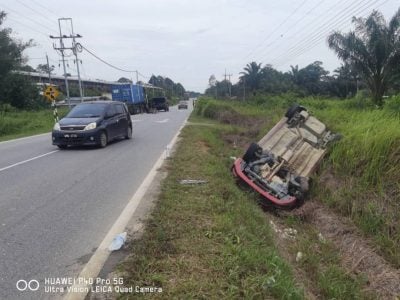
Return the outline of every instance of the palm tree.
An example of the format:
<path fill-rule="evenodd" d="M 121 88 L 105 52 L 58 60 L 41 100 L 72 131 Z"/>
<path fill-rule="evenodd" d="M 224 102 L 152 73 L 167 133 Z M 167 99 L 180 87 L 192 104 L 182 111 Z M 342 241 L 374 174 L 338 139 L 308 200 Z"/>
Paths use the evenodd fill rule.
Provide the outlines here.
<path fill-rule="evenodd" d="M 291 71 L 289 71 L 289 75 L 290 74 L 292 79 L 295 84 L 299 84 L 300 83 L 299 74 L 299 68 L 297 64 L 294 68 L 294 66 L 290 65 Z"/>
<path fill-rule="evenodd" d="M 255 95 L 257 89 L 259 89 L 262 77 L 262 70 L 261 63 L 251 62 L 252 63 L 248 63 L 244 69 L 245 71 L 239 73 L 243 75 L 241 76 L 240 77 L 241 81 L 245 83 L 246 87 L 250 89 L 251 92 Z"/>
<path fill-rule="evenodd" d="M 383 104 L 382 98 L 397 71 L 400 61 L 400 8 L 392 18 L 388 25 L 381 13 L 374 10 L 368 18 L 353 18 L 353 23 L 355 23 L 355 30 L 345 34 L 335 31 L 328 38 L 328 46 L 335 51 L 338 57 L 346 63 L 351 64 L 355 69 L 363 78 L 371 92 L 374 103 L 380 106 Z"/>

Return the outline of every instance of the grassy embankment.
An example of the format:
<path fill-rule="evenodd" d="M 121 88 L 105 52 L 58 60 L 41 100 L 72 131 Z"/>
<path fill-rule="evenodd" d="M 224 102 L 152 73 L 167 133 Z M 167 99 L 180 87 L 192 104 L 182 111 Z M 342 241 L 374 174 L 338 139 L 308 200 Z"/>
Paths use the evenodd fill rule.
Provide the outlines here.
<path fill-rule="evenodd" d="M 343 135 L 343 139 L 332 147 L 328 158 L 324 163 L 319 174 L 328 173 L 333 176 L 334 181 L 326 184 L 313 186 L 312 196 L 317 198 L 340 214 L 351 218 L 364 234 L 372 239 L 382 255 L 396 267 L 400 267 L 400 171 L 398 167 L 400 162 L 400 96 L 388 99 L 384 109 L 377 109 L 362 99 L 353 99 L 345 101 L 309 98 L 297 100 L 327 124 L 330 129 Z M 260 97 L 256 107 L 254 102 L 246 105 L 238 103 L 232 105 L 240 112 L 251 109 L 259 111 L 267 118 L 276 119 L 276 113 L 281 117 L 285 110 L 293 101 L 278 97 L 267 99 Z"/>
<path fill-rule="evenodd" d="M 261 210 L 253 200 L 259 197 L 250 191 L 238 188 L 230 174 L 230 156 L 242 154 L 249 142 L 258 140 L 280 118 L 291 101 L 272 100 L 262 104 L 244 104 L 201 100 L 196 109 L 196 115 L 191 118 L 192 125 L 185 128 L 182 134 L 183 139 L 177 150 L 177 154 L 168 165 L 169 175 L 163 186 L 159 204 L 152 217 L 142 238 L 132 244 L 132 255 L 120 270 L 125 273 L 126 285 L 162 286 L 164 291 L 159 298 L 253 298 L 302 299 L 310 293 L 321 299 L 352 299 L 374 297 L 364 292 L 366 283 L 364 277 L 351 274 L 341 267 L 339 254 L 333 244 L 319 241 L 317 230 L 301 224 L 294 218 L 285 219 L 286 225 L 298 226 L 300 232 L 296 240 L 283 250 L 278 248 L 268 220 L 272 218 Z M 327 119 L 328 123 L 345 136 L 342 142 L 335 146 L 329 159 L 323 168 L 339 172 L 344 176 L 354 176 L 342 168 L 349 167 L 346 161 L 336 160 L 345 147 L 354 148 L 346 143 L 358 142 L 350 137 L 349 115 L 375 114 L 386 113 L 372 110 L 362 111 L 355 109 L 339 120 L 334 119 L 335 113 L 345 114 L 350 102 L 343 102 L 306 100 L 308 106 L 318 115 Z M 330 195 L 325 201 L 345 214 L 338 202 L 349 202 L 322 188 L 321 193 Z M 207 185 L 189 186 L 179 185 L 179 179 L 208 179 Z M 295 257 L 297 251 L 305 252 L 305 258 L 296 265 L 286 263 L 282 257 Z M 363 176 L 355 176 L 358 185 L 364 184 Z M 370 190 L 381 184 L 377 181 L 367 186 Z M 303 286 L 307 290 L 304 296 Z M 365 230 L 366 234 L 375 235 Z M 360 211 L 359 218 L 364 217 Z"/>
<path fill-rule="evenodd" d="M 16 110 L 6 111 L 0 111 L 0 141 L 2 141 L 48 132 L 52 129 L 54 124 L 53 111 L 52 109 L 45 109 L 47 110 L 31 111 L 20 111 Z M 68 112 L 68 108 L 59 108 L 58 113 L 60 118 Z"/>

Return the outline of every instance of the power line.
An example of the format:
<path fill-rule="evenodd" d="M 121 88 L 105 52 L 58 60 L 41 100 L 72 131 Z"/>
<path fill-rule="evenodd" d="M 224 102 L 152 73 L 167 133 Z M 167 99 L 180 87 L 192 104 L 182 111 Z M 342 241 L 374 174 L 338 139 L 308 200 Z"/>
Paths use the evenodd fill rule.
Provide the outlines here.
<path fill-rule="evenodd" d="M 49 28 L 49 26 L 47 26 L 33 19 L 18 12 L 12 9 L 11 9 L 3 4 L 3 8 L 4 7 L 8 10 L 18 15 L 19 15 L 24 18 L 29 20 L 34 23 L 46 29 L 47 30 L 49 30 Z M 52 29 L 50 29 L 51 30 L 54 32 L 57 32 Z"/>
<path fill-rule="evenodd" d="M 48 34 L 45 33 L 36 29 L 31 26 L 24 23 L 9 16 L 7 16 L 7 19 L 9 19 L 23 26 L 28 28 L 33 31 L 35 31 L 35 32 L 45 36 L 45 37 L 49 38 Z"/>
<path fill-rule="evenodd" d="M 355 13 L 359 12 L 360 6 L 356 6 L 363 2 L 363 0 L 359 0 L 351 4 L 340 11 L 325 22 L 320 24 L 319 26 L 315 26 L 317 29 L 313 31 L 307 36 L 303 38 L 301 42 L 290 48 L 284 53 L 282 53 L 271 62 L 275 62 L 286 55 L 290 55 L 293 52 L 300 48 L 309 46 L 311 42 L 315 39 L 315 37 L 325 33 L 330 30 L 333 26 L 337 26 L 338 24 L 342 25 L 344 23 L 348 21 L 348 17 Z M 380 1 L 378 0 L 369 0 L 369 5 L 373 1 Z M 361 6 L 361 7 L 365 7 L 365 4 Z"/>
<path fill-rule="evenodd" d="M 295 23 L 290 26 L 290 28 L 283 33 L 282 32 L 281 36 L 277 36 L 275 40 L 268 44 L 265 48 L 265 49 L 269 48 L 278 41 L 281 37 L 285 37 L 287 33 L 291 31 L 292 28 L 296 28 L 294 27 L 303 20 L 303 18 L 299 18 Z M 305 13 L 306 17 L 308 15 L 314 10 L 322 4 L 322 3 L 327 0 L 323 0 L 319 2 L 307 12 Z"/>
<path fill-rule="evenodd" d="M 306 41 L 305 41 L 304 45 L 296 47 L 292 47 L 291 49 L 284 54 L 277 57 L 274 61 L 276 63 L 280 63 L 279 66 L 286 62 L 295 58 L 307 52 L 319 44 L 325 38 L 328 31 L 333 28 L 329 28 L 326 30 L 318 33 L 314 35 Z M 354 13 L 359 14 L 363 12 L 381 0 L 376 0 L 372 3 L 371 3 L 366 7 L 362 6 Z M 348 21 L 339 21 L 343 18 L 341 18 L 335 23 L 331 26 L 339 27 L 344 25 Z M 390 0 L 386 0 L 374 8 L 379 7 Z M 365 7 L 362 9 L 360 8 Z"/>
<path fill-rule="evenodd" d="M 97 59 L 110 67 L 123 72 L 130 73 L 136 73 L 141 75 L 142 77 L 149 78 L 149 77 L 143 75 L 136 70 L 126 70 L 115 66 L 110 63 L 109 63 L 95 54 L 91 51 L 89 50 L 85 47 L 81 45 L 82 49 L 83 49 Z"/>
<path fill-rule="evenodd" d="M 53 26 L 57 23 L 55 21 L 53 24 L 53 22 L 49 20 L 48 16 L 47 16 L 40 12 L 36 10 L 30 6 L 24 3 L 19 0 L 14 0 L 16 1 L 20 4 L 32 11 L 41 16 L 48 22 L 52 24 Z"/>
<path fill-rule="evenodd" d="M 36 5 L 41 7 L 41 8 L 46 10 L 51 13 L 58 18 L 59 16 L 59 15 L 47 7 L 43 5 L 39 2 L 35 0 L 29 0 L 31 1 L 36 4 Z"/>
<path fill-rule="evenodd" d="M 285 18 L 283 22 L 282 22 L 276 27 L 274 29 L 271 34 L 270 34 L 260 43 L 245 57 L 245 59 L 249 57 L 250 55 L 254 53 L 254 51 L 265 43 L 278 29 L 282 26 L 298 11 L 308 0 L 305 0 L 296 8 L 295 9 L 289 16 Z"/>
<path fill-rule="evenodd" d="M 303 45 L 309 45 L 310 41 L 311 41 L 322 32 L 325 32 L 326 30 L 330 30 L 332 26 L 343 20 L 348 21 L 348 16 L 355 13 L 359 7 L 357 5 L 361 4 L 364 0 L 359 0 L 354 2 L 337 13 L 330 18 L 325 22 L 322 23 L 318 26 L 314 26 L 317 28 L 300 41 L 300 43 L 295 45 L 290 48 L 284 53 L 282 53 L 276 58 L 272 61 L 274 62 L 280 58 L 285 56 L 285 54 L 291 53 L 294 49 L 303 47 Z M 376 0 L 368 0 L 371 1 L 378 1 Z"/>

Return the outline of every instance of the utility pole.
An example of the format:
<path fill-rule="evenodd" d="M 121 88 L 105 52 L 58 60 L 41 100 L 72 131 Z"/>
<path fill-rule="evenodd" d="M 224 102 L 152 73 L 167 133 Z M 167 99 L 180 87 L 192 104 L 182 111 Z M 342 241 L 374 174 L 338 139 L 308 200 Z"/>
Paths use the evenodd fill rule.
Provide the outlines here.
<path fill-rule="evenodd" d="M 75 59 L 77 68 L 78 82 L 79 86 L 80 98 L 81 102 L 83 102 L 83 95 L 82 84 L 80 74 L 79 64 L 78 55 L 78 50 L 80 49 L 77 49 L 78 44 L 76 42 L 75 38 L 79 38 L 83 37 L 78 34 L 79 35 L 75 35 L 74 32 L 72 18 L 67 18 L 64 20 L 70 20 L 71 26 L 71 36 L 73 41 L 72 45 L 73 49 L 73 52 L 75 56 Z"/>
<path fill-rule="evenodd" d="M 247 100 L 246 99 L 246 80 L 244 76 L 242 77 L 243 79 L 243 101 Z"/>
<path fill-rule="evenodd" d="M 223 74 L 224 78 L 224 80 L 226 83 L 228 92 L 230 97 L 231 97 L 231 90 L 230 81 L 230 77 L 234 74 L 228 74 L 227 75 L 226 70 L 225 68 L 225 73 Z M 229 81 L 227 81 L 227 79 L 225 78 L 229 77 Z"/>
<path fill-rule="evenodd" d="M 46 57 L 48 72 L 49 82 L 50 87 L 51 85 L 51 72 L 50 68 L 49 61 L 47 53 L 46 52 Z"/>
<path fill-rule="evenodd" d="M 231 93 L 231 76 L 234 74 L 229 74 L 227 75 L 229 78 L 229 85 L 228 83 L 229 89 L 229 96 L 231 97 L 232 96 Z"/>
<path fill-rule="evenodd" d="M 72 50 L 76 58 L 77 70 L 78 74 L 79 88 L 81 101 L 83 101 L 82 92 L 82 88 L 79 69 L 77 53 L 79 51 L 78 46 L 80 46 L 79 43 L 76 43 L 75 38 L 81 38 L 82 36 L 78 34 L 76 36 L 73 32 L 72 18 L 59 18 L 58 20 L 59 28 L 59 32 L 60 36 L 54 36 L 50 35 L 50 39 L 59 39 L 59 46 L 58 48 L 54 42 L 53 48 L 61 53 L 63 65 L 65 83 L 66 89 L 67 97 L 69 108 L 71 107 L 69 89 L 67 74 L 65 63 L 65 50 Z M 61 27 L 61 21 L 70 21 L 71 27 L 71 36 L 63 35 Z M 63 39 L 72 39 L 72 47 L 65 47 Z"/>

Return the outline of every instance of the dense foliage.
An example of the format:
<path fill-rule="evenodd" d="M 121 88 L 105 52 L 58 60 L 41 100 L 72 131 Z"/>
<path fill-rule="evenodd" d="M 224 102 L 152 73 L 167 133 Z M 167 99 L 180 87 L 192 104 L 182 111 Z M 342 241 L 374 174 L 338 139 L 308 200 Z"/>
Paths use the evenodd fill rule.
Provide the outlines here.
<path fill-rule="evenodd" d="M 159 87 L 164 89 L 165 93 L 168 98 L 176 97 L 181 98 L 184 96 L 185 90 L 181 83 L 175 83 L 174 81 L 167 77 L 159 76 L 152 75 L 148 83 L 152 84 L 154 86 Z"/>
<path fill-rule="evenodd" d="M 23 70 L 28 68 L 25 64 L 25 60 L 23 56 L 23 51 L 28 47 L 32 45 L 32 41 L 24 43 L 16 40 L 11 36 L 12 30 L 9 28 L 4 28 L 3 24 L 6 17 L 6 13 L 0 11 L 0 109 L 10 105 L 16 108 L 25 109 L 29 109 L 36 108 L 45 104 L 35 85 L 28 81 L 20 75 L 12 72 L 14 70 Z"/>
<path fill-rule="evenodd" d="M 325 70 L 321 61 L 313 62 L 303 68 L 292 66 L 290 70 L 283 72 L 277 70 L 271 65 L 254 62 L 248 63 L 241 74 L 239 82 L 233 86 L 228 80 L 217 81 L 213 74 L 209 80 L 209 86 L 205 93 L 210 96 L 216 97 L 235 97 L 243 99 L 256 96 L 258 93 L 276 95 L 283 93 L 292 93 L 299 97 L 310 96 L 325 96 L 343 98 L 347 98 L 355 96 L 359 90 L 364 90 L 369 93 L 375 105 L 381 106 L 383 102 L 383 95 L 395 95 L 400 89 L 400 73 L 398 67 L 400 63 L 400 8 L 387 24 L 381 13 L 374 11 L 366 18 L 352 18 L 356 29 L 346 34 L 334 31 L 328 38 L 328 46 L 335 51 L 339 58 L 343 60 L 343 64 L 331 74 Z"/>
<path fill-rule="evenodd" d="M 345 34 L 339 32 L 335 32 L 330 35 L 328 39 L 329 47 L 333 49 L 339 58 L 352 66 L 363 79 L 370 91 L 375 104 L 381 106 L 384 93 L 393 82 L 395 75 L 399 73 L 398 68 L 400 61 L 400 8 L 392 18 L 388 24 L 381 13 L 375 10 L 368 18 L 352 18 L 355 25 L 355 30 Z"/>

